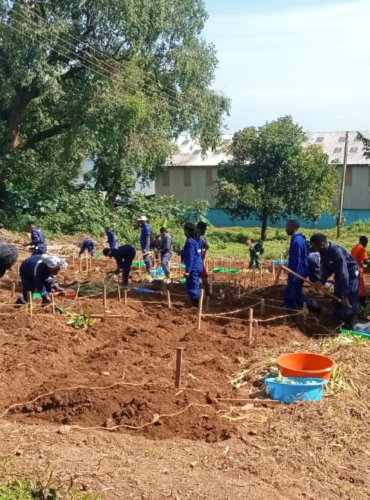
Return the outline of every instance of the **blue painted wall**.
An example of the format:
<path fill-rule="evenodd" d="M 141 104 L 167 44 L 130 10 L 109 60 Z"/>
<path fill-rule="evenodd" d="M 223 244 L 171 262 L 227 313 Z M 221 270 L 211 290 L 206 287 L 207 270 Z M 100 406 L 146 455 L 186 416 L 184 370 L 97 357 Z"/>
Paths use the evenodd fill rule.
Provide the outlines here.
<path fill-rule="evenodd" d="M 260 222 L 252 217 L 250 219 L 242 221 L 240 220 L 232 221 L 225 211 L 217 209 L 210 209 L 207 218 L 215 227 L 231 227 L 235 226 L 244 227 L 260 227 Z M 322 214 L 319 220 L 315 223 L 308 222 L 300 219 L 301 227 L 309 229 L 328 229 L 336 227 L 336 218 L 327 214 Z M 349 225 L 358 220 L 370 220 L 370 210 L 344 210 L 343 215 L 345 219 L 345 225 Z M 283 220 L 276 224 L 269 222 L 269 227 L 281 228 L 285 228 L 285 221 Z"/>

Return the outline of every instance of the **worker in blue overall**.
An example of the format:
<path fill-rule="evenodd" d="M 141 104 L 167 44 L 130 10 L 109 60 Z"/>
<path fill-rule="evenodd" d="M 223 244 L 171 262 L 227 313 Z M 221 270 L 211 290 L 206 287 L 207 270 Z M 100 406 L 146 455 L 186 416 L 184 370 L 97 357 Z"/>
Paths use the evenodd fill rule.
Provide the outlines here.
<path fill-rule="evenodd" d="M 116 237 L 114 231 L 109 228 L 106 228 L 105 230 L 107 238 L 106 244 L 107 242 L 109 246 L 109 248 L 113 249 L 117 248 L 117 244 Z"/>
<path fill-rule="evenodd" d="M 140 244 L 142 252 L 142 257 L 145 263 L 148 275 L 150 274 L 151 264 L 150 254 L 151 248 L 151 227 L 146 216 L 142 216 L 137 219 L 138 224 L 141 229 Z"/>
<path fill-rule="evenodd" d="M 294 220 L 289 220 L 286 225 L 286 232 L 291 238 L 289 253 L 289 260 L 288 267 L 290 269 L 304 278 L 307 278 L 309 273 L 309 267 L 307 245 L 304 237 L 299 231 L 300 223 Z M 286 309 L 290 311 L 294 311 L 297 305 L 301 307 L 306 303 L 309 310 L 317 312 L 321 311 L 319 306 L 314 302 L 306 297 L 303 293 L 303 281 L 290 273 L 288 275 L 287 285 L 284 291 L 284 304 Z"/>
<path fill-rule="evenodd" d="M 186 288 L 189 296 L 192 302 L 192 307 L 198 307 L 200 295 L 200 277 L 203 269 L 202 250 L 202 244 L 200 231 L 195 224 L 187 222 L 184 226 L 184 232 L 187 239 L 184 247 L 181 252 L 181 257 L 185 267 Z"/>
<path fill-rule="evenodd" d="M 34 221 L 29 221 L 28 226 L 30 230 L 31 236 L 31 242 L 24 245 L 29 246 L 32 251 L 32 255 L 39 255 L 46 254 L 47 248 L 44 234 L 36 225 Z"/>
<path fill-rule="evenodd" d="M 310 241 L 315 251 L 319 252 L 321 257 L 320 276 L 320 281 L 317 285 L 318 290 L 325 284 L 330 276 L 334 274 L 334 294 L 341 301 L 333 300 L 333 312 L 334 318 L 342 322 L 344 329 L 350 329 L 354 327 L 359 299 L 360 275 L 360 271 L 357 263 L 350 253 L 340 246 L 329 242 L 324 234 L 318 233 L 312 236 Z"/>
<path fill-rule="evenodd" d="M 26 304 L 28 299 L 28 292 L 34 293 L 35 292 L 40 293 L 42 298 L 42 303 L 47 304 L 51 302 L 52 287 L 55 282 L 55 277 L 58 273 L 60 269 L 66 269 L 68 266 L 67 262 L 63 259 L 57 256 L 43 254 L 42 256 L 38 255 L 34 255 L 24 260 L 20 267 L 20 275 L 22 283 L 22 297 L 17 299 L 16 304 Z M 56 307 L 57 311 L 61 312 L 59 308 Z"/>
<path fill-rule="evenodd" d="M 80 250 L 79 255 L 80 256 L 85 253 L 86 249 L 91 256 L 92 257 L 94 257 L 95 241 L 90 238 L 85 238 L 82 243 Z"/>
<path fill-rule="evenodd" d="M 107 275 L 110 276 L 117 274 L 122 270 L 122 286 L 127 288 L 130 272 L 132 267 L 132 263 L 136 255 L 136 251 L 134 247 L 130 245 L 122 245 L 115 249 L 107 248 L 103 248 L 103 255 L 110 258 L 115 258 L 117 265 L 117 269 L 114 271 L 108 272 Z"/>

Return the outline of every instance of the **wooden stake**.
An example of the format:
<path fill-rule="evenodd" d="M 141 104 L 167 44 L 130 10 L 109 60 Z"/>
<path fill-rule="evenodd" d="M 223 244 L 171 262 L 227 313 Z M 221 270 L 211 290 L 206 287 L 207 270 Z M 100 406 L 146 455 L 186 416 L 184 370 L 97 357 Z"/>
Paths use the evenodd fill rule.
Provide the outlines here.
<path fill-rule="evenodd" d="M 306 321 L 307 317 L 309 313 L 307 305 L 306 301 L 305 303 L 304 301 L 303 306 L 302 313 L 304 321 Z"/>
<path fill-rule="evenodd" d="M 272 264 L 272 268 L 273 280 L 275 281 L 276 276 L 275 269 L 275 265 L 273 260 Z"/>
<path fill-rule="evenodd" d="M 127 290 L 124 290 L 124 304 L 127 305 L 128 301 L 128 294 Z"/>
<path fill-rule="evenodd" d="M 210 309 L 209 308 L 210 297 L 208 295 L 206 298 L 206 310 Z"/>
<path fill-rule="evenodd" d="M 80 284 L 79 282 L 77 289 L 75 297 L 75 302 L 77 301 L 79 294 L 81 285 Z"/>
<path fill-rule="evenodd" d="M 167 304 L 169 309 L 173 308 L 172 307 L 171 301 L 170 292 L 171 291 L 167 290 Z"/>
<path fill-rule="evenodd" d="M 176 363 L 175 382 L 175 388 L 180 388 L 181 382 L 181 372 L 182 358 L 183 348 L 177 348 L 176 351 Z"/>
<path fill-rule="evenodd" d="M 248 335 L 249 343 L 250 347 L 252 345 L 253 331 L 253 308 L 250 308 L 249 310 L 249 314 L 248 331 Z"/>
<path fill-rule="evenodd" d="M 117 289 L 118 299 L 120 303 L 121 301 L 121 291 L 120 284 L 117 285 Z"/>
<path fill-rule="evenodd" d="M 15 297 L 15 293 L 16 285 L 17 284 L 13 283 L 11 285 L 11 299 L 14 299 Z"/>
<path fill-rule="evenodd" d="M 83 256 L 81 254 L 79 257 L 79 271 L 82 272 L 82 260 Z"/>
<path fill-rule="evenodd" d="M 279 284 L 280 277 L 282 272 L 282 266 L 279 266 L 276 276 L 274 284 L 275 286 Z"/>
<path fill-rule="evenodd" d="M 255 322 L 255 329 L 254 327 L 255 333 L 255 342 L 254 347 L 257 348 L 259 343 L 259 323 L 257 319 Z"/>
<path fill-rule="evenodd" d="M 52 312 L 54 316 L 56 314 L 55 305 L 55 300 L 54 295 L 52 292 L 51 296 Z"/>
<path fill-rule="evenodd" d="M 201 322 L 203 305 L 204 295 L 204 289 L 202 289 L 201 292 L 199 302 L 198 310 L 198 314 L 197 329 L 200 330 L 201 330 Z"/>
<path fill-rule="evenodd" d="M 239 405 L 254 404 L 271 406 L 275 406 L 283 403 L 277 400 L 263 399 L 241 398 L 236 399 L 230 398 L 218 398 L 217 401 L 228 404 L 233 405 Z"/>
<path fill-rule="evenodd" d="M 33 300 L 32 293 L 33 292 L 29 291 L 27 292 L 27 296 L 29 304 L 30 315 L 32 318 L 33 314 Z"/>
<path fill-rule="evenodd" d="M 103 287 L 103 302 L 104 310 L 108 309 L 107 308 L 107 288 L 105 284 Z"/>
<path fill-rule="evenodd" d="M 263 318 L 265 315 L 265 299 L 261 299 L 261 317 Z"/>

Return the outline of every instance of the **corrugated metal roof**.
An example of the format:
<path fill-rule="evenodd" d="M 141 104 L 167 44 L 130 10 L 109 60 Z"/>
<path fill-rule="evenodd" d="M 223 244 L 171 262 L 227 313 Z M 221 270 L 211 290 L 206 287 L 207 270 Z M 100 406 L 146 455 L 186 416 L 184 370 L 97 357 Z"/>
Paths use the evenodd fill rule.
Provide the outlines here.
<path fill-rule="evenodd" d="M 215 166 L 224 161 L 229 161 L 232 157 L 225 152 L 225 148 L 231 141 L 233 136 L 230 134 L 222 136 L 220 146 L 214 151 L 210 150 L 202 157 L 200 144 L 189 136 L 180 136 L 175 142 L 178 148 L 168 163 L 168 166 L 189 167 Z M 345 140 L 345 132 L 337 131 L 339 132 L 308 132 L 303 145 L 317 144 L 322 146 L 325 153 L 329 156 L 330 160 L 336 160 L 341 164 L 343 164 Z M 349 132 L 348 157 L 348 164 L 357 165 L 369 165 L 370 161 L 363 157 L 363 146 L 361 141 L 357 141 L 357 131 Z M 370 131 L 361 131 L 364 136 L 370 138 Z"/>
<path fill-rule="evenodd" d="M 201 148 L 198 142 L 189 136 L 180 136 L 175 142 L 178 148 L 176 152 L 173 155 L 167 166 L 213 166 L 217 165 L 223 161 L 228 161 L 231 157 L 225 153 L 224 149 L 228 143 L 232 140 L 233 135 L 223 135 L 222 138 L 221 143 L 215 151 L 208 150 L 206 155 L 203 157 L 201 152 Z"/>
<path fill-rule="evenodd" d="M 309 132 L 306 134 L 307 139 L 304 143 L 305 145 L 316 144 L 320 144 L 331 160 L 337 160 L 342 165 L 344 160 L 345 138 L 346 132 Z M 356 140 L 357 132 L 355 131 L 349 132 L 348 153 L 348 158 L 347 160 L 348 164 L 357 165 L 368 165 L 370 161 L 363 156 L 363 145 L 361 141 Z M 370 131 L 363 131 L 362 134 L 366 137 L 370 137 Z"/>

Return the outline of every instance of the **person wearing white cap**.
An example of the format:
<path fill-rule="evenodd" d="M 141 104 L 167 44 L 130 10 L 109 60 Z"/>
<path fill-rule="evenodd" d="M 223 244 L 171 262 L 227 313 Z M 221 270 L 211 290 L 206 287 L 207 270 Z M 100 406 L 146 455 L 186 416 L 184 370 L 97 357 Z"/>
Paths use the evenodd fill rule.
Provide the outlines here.
<path fill-rule="evenodd" d="M 137 219 L 138 224 L 141 229 L 140 243 L 142 252 L 143 259 L 145 263 L 148 275 L 150 274 L 151 264 L 150 254 L 151 246 L 151 227 L 148 222 L 147 216 L 142 216 Z"/>
<path fill-rule="evenodd" d="M 69 266 L 66 261 L 60 257 L 46 254 L 41 255 L 35 255 L 28 258 L 23 261 L 20 267 L 20 275 L 22 283 L 22 296 L 17 299 L 16 304 L 27 304 L 28 292 L 34 293 L 35 292 L 40 293 L 44 304 L 51 302 L 52 287 L 55 282 L 54 276 L 56 276 L 61 268 L 65 269 Z"/>

